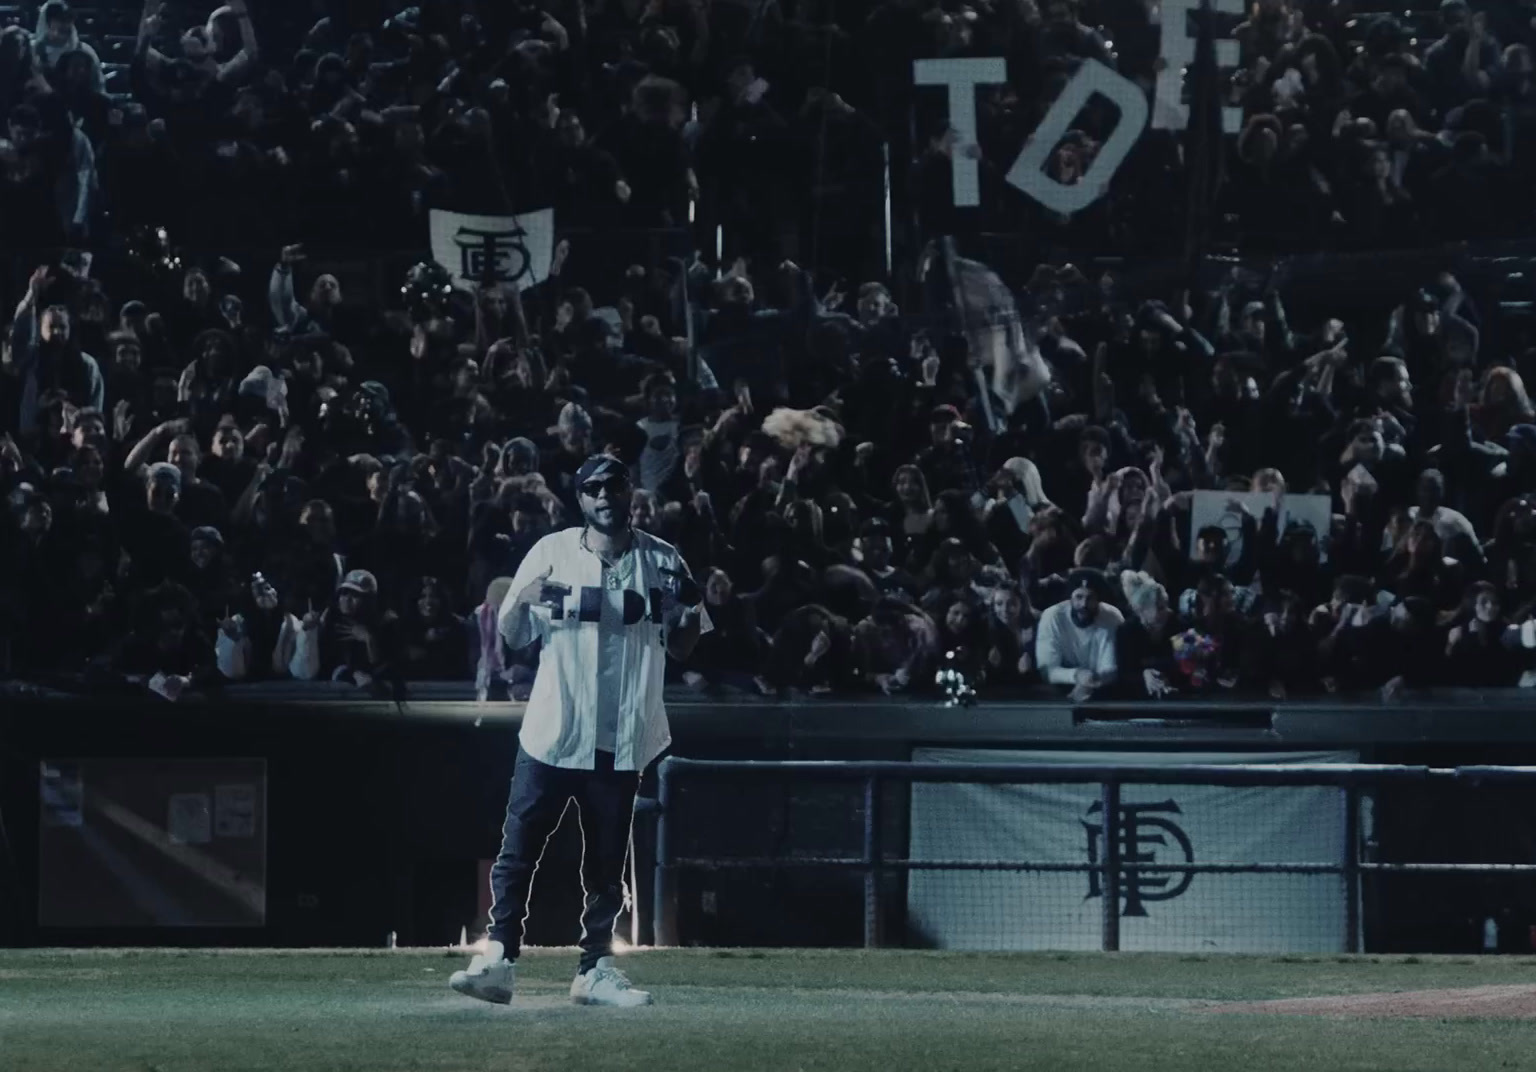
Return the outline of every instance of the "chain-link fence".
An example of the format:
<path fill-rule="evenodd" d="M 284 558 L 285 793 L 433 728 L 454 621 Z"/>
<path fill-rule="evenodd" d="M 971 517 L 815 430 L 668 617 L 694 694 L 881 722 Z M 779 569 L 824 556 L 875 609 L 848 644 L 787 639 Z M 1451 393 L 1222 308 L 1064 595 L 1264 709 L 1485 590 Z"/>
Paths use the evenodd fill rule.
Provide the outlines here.
<path fill-rule="evenodd" d="M 863 945 L 982 950 L 1103 950 L 1264 952 L 1527 952 L 1536 938 L 1536 824 L 1529 819 L 1536 796 L 1536 767 L 1440 768 L 1292 762 L 1202 763 L 1192 756 L 1144 764 L 1031 763 L 726 762 L 668 759 L 661 768 L 655 900 L 657 944 L 754 945 L 838 945 L 862 931 Z M 1106 838 L 1104 815 L 1116 817 Z"/>

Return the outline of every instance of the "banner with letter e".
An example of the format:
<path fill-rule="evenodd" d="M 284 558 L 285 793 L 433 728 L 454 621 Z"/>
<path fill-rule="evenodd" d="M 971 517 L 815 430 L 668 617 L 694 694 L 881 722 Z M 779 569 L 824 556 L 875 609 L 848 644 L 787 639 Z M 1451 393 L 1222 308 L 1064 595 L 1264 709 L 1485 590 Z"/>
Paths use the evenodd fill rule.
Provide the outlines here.
<path fill-rule="evenodd" d="M 554 211 L 550 209 L 515 215 L 486 216 L 431 209 L 429 219 L 433 259 L 453 276 L 455 283 L 474 289 L 489 281 L 525 290 L 549 278 L 554 245 Z"/>
<path fill-rule="evenodd" d="M 1344 853 L 1346 816 L 1343 790 L 1326 787 L 1249 787 L 1127 784 L 1122 787 L 1118 828 L 1122 860 L 1173 867 L 1173 871 L 1121 872 L 1120 947 L 1124 951 L 1292 953 L 1346 950 L 1345 884 L 1340 874 L 1215 873 L 1177 870 L 1185 864 L 1340 864 Z M 935 948 L 980 951 L 1088 951 L 1102 948 L 1103 873 L 1084 870 L 913 870 L 908 880 L 908 929 L 918 944 Z M 1104 829 L 1100 783 L 1033 785 L 913 783 L 909 858 L 915 861 L 1017 862 L 1090 865 L 1103 862 Z M 1107 765 L 1316 764 L 1357 762 L 1356 753 L 1126 753 L 917 748 L 913 762 L 956 764 L 1082 764 Z"/>

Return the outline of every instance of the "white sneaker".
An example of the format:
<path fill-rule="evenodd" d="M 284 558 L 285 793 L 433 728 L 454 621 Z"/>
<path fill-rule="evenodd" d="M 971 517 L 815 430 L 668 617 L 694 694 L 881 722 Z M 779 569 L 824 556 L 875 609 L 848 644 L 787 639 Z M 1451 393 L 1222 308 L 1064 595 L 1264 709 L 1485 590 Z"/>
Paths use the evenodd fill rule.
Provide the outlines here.
<path fill-rule="evenodd" d="M 612 955 L 600 959 L 596 967 L 575 977 L 571 987 L 571 1000 L 577 1005 L 596 1005 L 620 1007 L 635 1007 L 653 1004 L 653 999 L 650 993 L 633 988 L 624 973 L 617 969 Z"/>
<path fill-rule="evenodd" d="M 488 943 L 486 952 L 473 956 L 467 970 L 455 971 L 449 979 L 450 987 L 458 993 L 492 1003 L 509 1004 L 513 995 L 515 979 L 515 963 L 505 959 L 503 943 L 493 941 Z"/>

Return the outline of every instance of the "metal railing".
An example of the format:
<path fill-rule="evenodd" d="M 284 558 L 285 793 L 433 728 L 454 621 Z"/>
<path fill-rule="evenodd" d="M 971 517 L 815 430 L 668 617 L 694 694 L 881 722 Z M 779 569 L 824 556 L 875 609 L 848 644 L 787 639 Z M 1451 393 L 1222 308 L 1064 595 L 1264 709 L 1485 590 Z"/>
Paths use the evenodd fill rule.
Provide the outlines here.
<path fill-rule="evenodd" d="M 1141 874 L 1251 874 L 1338 875 L 1344 885 L 1345 952 L 1361 952 L 1361 876 L 1395 874 L 1536 875 L 1536 862 L 1497 863 L 1455 862 L 1387 862 L 1362 859 L 1360 827 L 1362 793 L 1382 787 L 1514 785 L 1536 789 L 1536 766 L 1467 766 L 1452 768 L 1366 764 L 1118 765 L 1070 764 L 977 764 L 817 761 L 712 761 L 672 757 L 659 764 L 657 797 L 651 808 L 656 814 L 653 920 L 655 945 L 678 945 L 678 875 L 688 870 L 819 868 L 863 872 L 865 948 L 881 946 L 886 906 L 882 880 L 891 872 L 935 871 L 1096 872 L 1103 891 L 1102 950 L 1117 951 L 1121 948 L 1121 899 L 1126 883 Z M 887 784 L 958 783 L 1004 785 L 1099 784 L 1103 815 L 1121 817 L 1121 788 L 1130 785 L 1337 788 L 1344 793 L 1343 851 L 1336 861 L 1281 862 L 1153 863 L 1124 858 L 1120 836 L 1105 836 L 1100 860 L 1084 863 L 1032 860 L 962 860 L 893 858 L 885 856 L 883 789 Z M 799 782 L 863 782 L 863 841 L 861 854 L 730 857 L 679 856 L 674 847 L 678 783 L 687 777 L 724 776 L 734 780 L 773 777 Z"/>

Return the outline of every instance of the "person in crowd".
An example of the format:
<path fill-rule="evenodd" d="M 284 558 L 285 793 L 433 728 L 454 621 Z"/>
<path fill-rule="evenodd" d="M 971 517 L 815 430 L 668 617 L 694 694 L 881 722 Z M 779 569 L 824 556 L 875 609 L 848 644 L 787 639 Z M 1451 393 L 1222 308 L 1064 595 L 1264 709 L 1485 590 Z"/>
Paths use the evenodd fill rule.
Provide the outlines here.
<path fill-rule="evenodd" d="M 1448 684 L 1473 688 L 1511 687 L 1518 682 L 1524 662 L 1520 649 L 1519 630 L 1508 622 L 1500 593 L 1495 585 L 1487 581 L 1478 581 L 1470 585 L 1446 637 L 1446 680 Z"/>
<path fill-rule="evenodd" d="M 321 612 L 307 611 L 297 631 L 293 658 L 294 676 L 301 680 L 326 680 L 342 682 L 363 689 L 394 684 L 401 669 L 399 617 L 379 606 L 377 579 L 366 570 L 352 570 L 340 581 L 333 603 Z"/>
<path fill-rule="evenodd" d="M 1047 608 L 1042 614 L 1036 636 L 1036 656 L 1040 675 L 1050 684 L 1071 686 L 1069 694 L 1074 703 L 1084 702 L 1100 690 L 1114 685 L 1120 675 L 1114 640 L 1124 621 L 1123 613 L 1106 602 L 1107 585 L 1101 572 L 1090 568 L 1072 571 L 1067 580 L 1068 599 Z"/>
<path fill-rule="evenodd" d="M 1176 693 L 1176 667 L 1173 649 L 1176 619 L 1164 587 L 1145 572 L 1126 570 L 1119 577 L 1128 613 L 1124 622 L 1114 634 L 1116 666 L 1124 669 L 1120 680 L 1130 694 L 1139 698 L 1161 699 Z"/>
<path fill-rule="evenodd" d="M 988 648 L 986 654 L 986 679 L 991 682 L 1017 685 L 1034 679 L 1036 667 L 1035 656 L 1035 640 L 1039 616 L 1028 603 L 1026 593 L 1011 585 L 992 588 L 988 608 L 990 612 L 986 625 Z"/>
<path fill-rule="evenodd" d="M 450 681 L 463 679 L 469 664 L 468 648 L 469 632 L 467 623 L 451 611 L 446 586 L 435 577 L 422 578 L 417 598 L 398 624 L 404 676 L 408 680 Z"/>
<path fill-rule="evenodd" d="M 735 591 L 730 576 L 722 569 L 715 568 L 707 574 L 704 586 L 705 605 L 714 628 L 712 632 L 702 635 L 685 666 L 682 677 L 690 686 L 721 685 L 740 691 L 755 691 L 767 688 L 763 673 L 767 642 L 757 624 L 754 603 L 750 598 Z"/>

